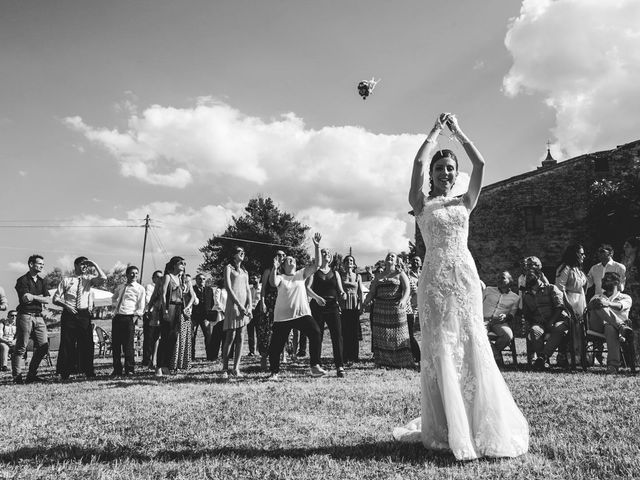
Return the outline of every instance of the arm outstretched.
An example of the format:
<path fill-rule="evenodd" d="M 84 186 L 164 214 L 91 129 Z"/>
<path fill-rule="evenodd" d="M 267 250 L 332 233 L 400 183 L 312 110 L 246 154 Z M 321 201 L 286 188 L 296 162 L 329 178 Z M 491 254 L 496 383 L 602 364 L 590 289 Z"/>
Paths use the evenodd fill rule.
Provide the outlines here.
<path fill-rule="evenodd" d="M 409 195 L 409 202 L 413 210 L 414 215 L 418 215 L 422 209 L 424 201 L 423 187 L 425 182 L 425 178 L 428 178 L 429 174 L 428 170 L 431 156 L 437 145 L 437 138 L 443 128 L 441 121 L 439 116 L 430 132 L 418 151 L 414 160 Z"/>

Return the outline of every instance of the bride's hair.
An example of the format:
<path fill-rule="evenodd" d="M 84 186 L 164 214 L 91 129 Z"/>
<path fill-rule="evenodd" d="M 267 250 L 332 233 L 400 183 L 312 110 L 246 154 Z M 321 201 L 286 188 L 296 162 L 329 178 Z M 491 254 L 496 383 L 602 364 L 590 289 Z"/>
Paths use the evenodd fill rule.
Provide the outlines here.
<path fill-rule="evenodd" d="M 433 187 L 433 180 L 431 175 L 433 168 L 434 164 L 439 160 L 445 158 L 451 158 L 454 162 L 456 166 L 456 172 L 458 169 L 458 160 L 455 154 L 452 150 L 447 149 L 443 149 L 437 151 L 432 158 L 430 163 L 429 170 L 429 182 L 430 186 L 429 195 L 430 197 L 432 195 Z"/>

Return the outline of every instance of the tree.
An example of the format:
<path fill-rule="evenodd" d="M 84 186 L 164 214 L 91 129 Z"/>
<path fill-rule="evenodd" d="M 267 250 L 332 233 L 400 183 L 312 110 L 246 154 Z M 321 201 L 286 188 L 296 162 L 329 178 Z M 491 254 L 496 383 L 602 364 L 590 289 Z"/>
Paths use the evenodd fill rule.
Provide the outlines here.
<path fill-rule="evenodd" d="M 630 236 L 640 234 L 640 158 L 635 158 L 631 163 L 630 168 L 611 179 L 595 180 L 590 187 L 590 202 L 588 219 L 593 238 L 593 247 L 601 243 L 609 243 L 613 245 L 616 251 L 620 252 L 625 239 Z"/>
<path fill-rule="evenodd" d="M 59 267 L 55 267 L 51 272 L 47 273 L 44 277 L 44 282 L 47 289 L 49 290 L 57 288 L 63 277 L 68 275 L 72 275 L 74 273 L 70 271 L 65 272 Z"/>
<path fill-rule="evenodd" d="M 99 288 L 115 294 L 117 288 L 122 284 L 126 283 L 126 274 L 125 274 L 127 266 L 123 265 L 116 265 L 113 269 L 107 272 L 106 273 L 107 278 L 104 284 Z"/>
<path fill-rule="evenodd" d="M 204 246 L 199 249 L 205 259 L 200 266 L 201 271 L 210 273 L 215 281 L 222 279 L 224 268 L 231 258 L 237 246 L 242 246 L 245 251 L 245 268 L 252 274 L 259 274 L 272 264 L 274 256 L 276 250 L 281 249 L 287 254 L 296 258 L 298 265 L 303 266 L 309 262 L 310 258 L 304 244 L 309 227 L 300 223 L 292 214 L 282 211 L 276 206 L 271 198 L 258 197 L 250 200 L 245 208 L 245 214 L 239 217 L 232 217 L 231 223 L 221 235 L 211 237 Z"/>

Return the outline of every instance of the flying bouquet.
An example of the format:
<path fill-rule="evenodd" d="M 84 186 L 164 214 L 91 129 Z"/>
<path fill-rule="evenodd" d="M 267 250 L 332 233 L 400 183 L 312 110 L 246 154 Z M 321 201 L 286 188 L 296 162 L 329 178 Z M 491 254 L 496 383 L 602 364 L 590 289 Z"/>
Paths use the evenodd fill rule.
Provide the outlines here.
<path fill-rule="evenodd" d="M 357 87 L 359 95 L 365 100 L 366 100 L 368 96 L 372 94 L 376 86 L 380 79 L 376 80 L 372 76 L 372 80 L 363 80 L 359 83 Z"/>

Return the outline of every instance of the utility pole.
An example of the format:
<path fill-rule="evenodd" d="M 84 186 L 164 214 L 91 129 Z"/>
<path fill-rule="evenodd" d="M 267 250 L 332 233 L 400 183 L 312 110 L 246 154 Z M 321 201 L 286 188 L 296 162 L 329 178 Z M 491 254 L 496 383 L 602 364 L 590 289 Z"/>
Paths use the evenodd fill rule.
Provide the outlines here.
<path fill-rule="evenodd" d="M 352 256 L 352 248 L 353 247 L 349 246 L 349 255 Z"/>
<path fill-rule="evenodd" d="M 149 214 L 147 214 L 145 220 L 144 228 L 145 228 L 143 244 L 142 257 L 140 271 L 140 275 L 139 280 L 142 285 L 143 280 L 144 262 L 145 258 L 146 246 L 147 237 L 149 226 L 150 219 Z"/>

